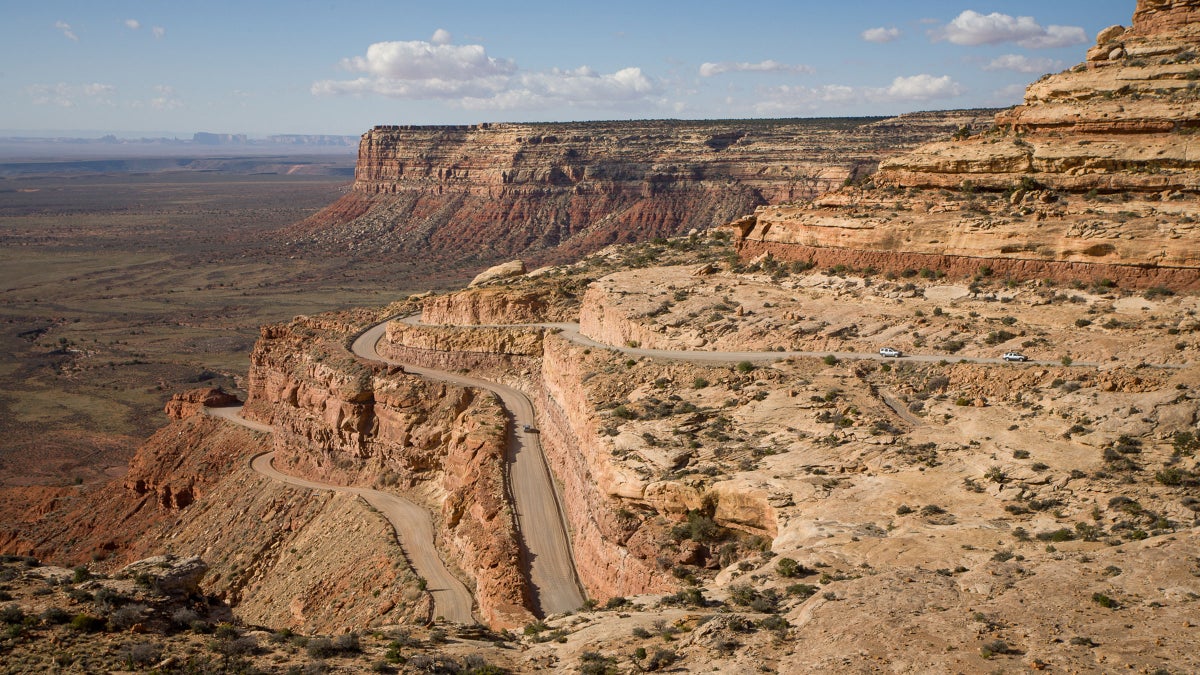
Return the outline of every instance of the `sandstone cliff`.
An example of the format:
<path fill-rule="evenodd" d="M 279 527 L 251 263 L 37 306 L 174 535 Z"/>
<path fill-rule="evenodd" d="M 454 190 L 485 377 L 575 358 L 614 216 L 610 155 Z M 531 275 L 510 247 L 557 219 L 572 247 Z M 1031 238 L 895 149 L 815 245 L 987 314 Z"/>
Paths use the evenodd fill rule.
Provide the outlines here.
<path fill-rule="evenodd" d="M 879 121 L 871 119 L 597 122 L 558 124 L 488 124 L 466 127 L 376 127 L 362 136 L 354 185 L 351 192 L 319 214 L 283 233 L 294 246 L 341 254 L 374 255 L 376 259 L 419 254 L 432 274 L 445 274 L 447 264 L 476 265 L 522 256 L 535 262 L 566 260 L 614 242 L 639 241 L 718 225 L 759 205 L 813 197 L 874 168 L 880 157 L 983 121 L 985 110 L 917 114 Z"/>
<path fill-rule="evenodd" d="M 419 500 L 437 516 L 438 546 L 448 553 L 443 558 L 457 561 L 458 571 L 474 585 L 481 618 L 490 625 L 514 627 L 531 621 L 527 589 L 521 573 L 519 549 L 512 510 L 505 494 L 503 474 L 506 422 L 502 407 L 490 394 L 433 382 L 355 360 L 344 348 L 347 332 L 321 318 L 300 317 L 289 325 L 267 326 L 251 357 L 250 389 L 246 412 L 274 426 L 275 464 L 287 472 L 336 484 L 368 486 L 383 490 L 403 488 L 407 497 Z"/>
<path fill-rule="evenodd" d="M 1138 2 L 1131 28 L 1116 26 L 1101 31 L 1084 64 L 1034 82 L 1027 90 L 1024 104 L 997 114 L 992 129 L 976 135 L 965 129 L 952 140 L 933 143 L 882 161 L 868 189 L 849 188 L 804 204 L 764 206 L 732 226 L 746 258 L 770 253 L 779 258 L 829 266 L 897 272 L 927 268 L 961 276 L 977 275 L 981 269 L 1008 277 L 1093 281 L 1104 279 L 1135 287 L 1200 288 L 1200 247 L 1196 246 L 1200 213 L 1200 173 L 1195 136 L 1200 107 L 1196 78 L 1200 76 L 1200 2 Z"/>

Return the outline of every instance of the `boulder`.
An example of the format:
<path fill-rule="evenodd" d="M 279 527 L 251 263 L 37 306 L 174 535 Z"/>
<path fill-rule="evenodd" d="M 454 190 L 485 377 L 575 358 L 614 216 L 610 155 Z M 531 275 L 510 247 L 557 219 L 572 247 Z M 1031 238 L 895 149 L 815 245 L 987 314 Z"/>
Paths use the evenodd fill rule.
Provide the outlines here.
<path fill-rule="evenodd" d="M 183 596 L 199 593 L 199 585 L 210 567 L 198 556 L 183 558 L 170 554 L 143 559 L 132 563 L 121 569 L 115 576 L 119 578 L 131 578 L 148 582 L 149 586 L 164 594 Z"/>
<path fill-rule="evenodd" d="M 520 260 L 515 260 L 509 262 L 494 266 L 486 270 L 478 275 L 470 282 L 469 286 L 474 287 L 488 282 L 522 276 L 526 273 L 526 268 L 524 262 Z"/>
<path fill-rule="evenodd" d="M 1123 35 L 1127 30 L 1124 26 L 1118 24 L 1109 26 L 1103 29 L 1097 34 L 1096 45 L 1106 45 L 1115 41 Z"/>

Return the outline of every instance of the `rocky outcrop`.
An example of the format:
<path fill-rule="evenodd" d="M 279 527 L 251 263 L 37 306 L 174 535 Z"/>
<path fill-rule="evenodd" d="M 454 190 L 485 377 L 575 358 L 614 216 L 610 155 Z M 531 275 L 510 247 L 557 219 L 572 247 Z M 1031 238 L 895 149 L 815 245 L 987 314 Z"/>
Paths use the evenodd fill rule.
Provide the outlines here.
<path fill-rule="evenodd" d="M 1138 2 L 1131 29 L 1115 26 L 1101 31 L 1087 62 L 1029 85 L 1024 104 L 997 114 L 992 129 L 973 136 L 968 129 L 951 139 L 883 160 L 868 189 L 847 188 L 803 205 L 768 205 L 731 225 L 744 258 L 770 253 L 780 259 L 893 273 L 926 268 L 961 276 L 977 275 L 980 269 L 1020 279 L 1036 278 L 1090 282 L 1105 279 L 1130 287 L 1200 288 L 1200 250 L 1192 244 L 1200 232 L 1200 150 L 1193 132 L 1200 127 L 1200 103 L 1195 81 L 1200 72 L 1200 1 Z"/>
<path fill-rule="evenodd" d="M 423 302 L 421 322 L 430 325 L 476 326 L 517 324 L 544 321 L 550 305 L 550 299 L 543 293 L 525 293 L 504 288 L 473 289 L 442 295 L 432 296 Z"/>
<path fill-rule="evenodd" d="M 428 277 L 443 276 L 461 264 L 479 266 L 517 257 L 539 262 L 567 260 L 615 242 L 637 241 L 716 226 L 759 205 L 814 197 L 874 168 L 879 158 L 985 120 L 983 110 L 945 113 L 923 113 L 888 119 L 592 122 L 563 124 L 487 124 L 463 127 L 376 127 L 362 136 L 354 185 L 350 193 L 317 215 L 283 233 L 290 246 L 339 254 L 372 255 L 378 260 L 403 259 L 423 267 Z"/>
<path fill-rule="evenodd" d="M 115 578 L 128 578 L 138 580 L 160 592 L 172 595 L 191 595 L 200 592 L 200 583 L 209 570 L 209 566 L 198 555 L 183 558 L 173 555 L 161 555 L 137 561 L 125 566 L 115 574 Z"/>
<path fill-rule="evenodd" d="M 1200 166 L 1196 158 L 1198 146 L 1191 132 L 1200 127 L 1200 102 L 1195 83 L 1200 62 L 1195 50 L 1200 44 L 1200 3 L 1181 0 L 1177 2 L 1138 2 L 1130 29 L 1115 25 L 1101 31 L 1084 64 L 1043 78 L 1027 87 L 1024 104 L 997 114 L 993 133 L 925 146 L 914 152 L 882 161 L 876 181 L 881 184 L 908 187 L 957 187 L 965 180 L 978 187 L 1006 189 L 1025 178 L 1054 189 L 1084 192 L 1088 190 L 1158 192 L 1165 190 L 1200 191 Z"/>
<path fill-rule="evenodd" d="M 637 504 L 647 507 L 646 481 L 634 473 L 626 472 L 609 460 L 611 448 L 599 440 L 600 423 L 585 387 L 580 386 L 587 376 L 576 350 L 581 349 L 557 335 L 547 338 L 542 377 L 542 394 L 536 402 L 540 417 L 542 443 L 549 463 L 563 490 L 562 496 L 572 535 L 572 544 L 580 579 L 591 598 L 601 600 L 609 597 L 673 591 L 678 582 L 658 567 L 657 560 L 662 552 L 658 531 L 644 514 L 634 517 L 627 507 Z"/>
<path fill-rule="evenodd" d="M 491 267 L 478 275 L 470 282 L 469 287 L 479 286 L 490 282 L 508 279 L 524 275 L 527 270 L 522 260 L 516 260 Z"/>
<path fill-rule="evenodd" d="M 224 407 L 240 405 L 241 401 L 234 395 L 228 393 L 219 388 L 201 388 L 175 394 L 167 403 L 164 410 L 168 417 L 175 420 L 182 419 L 201 413 L 205 407 Z"/>
<path fill-rule="evenodd" d="M 505 492 L 503 468 L 507 422 L 502 408 L 491 395 L 403 374 L 401 370 L 373 366 L 354 359 L 344 349 L 344 332 L 314 328 L 313 319 L 301 318 L 288 325 L 266 327 L 251 357 L 250 394 L 246 407 L 258 419 L 274 425 L 275 464 L 287 472 L 336 484 L 370 486 L 383 490 L 401 487 L 437 515 L 438 543 L 458 565 L 459 571 L 473 582 L 482 620 L 498 627 L 515 627 L 531 621 L 527 588 L 522 577 L 514 517 Z"/>

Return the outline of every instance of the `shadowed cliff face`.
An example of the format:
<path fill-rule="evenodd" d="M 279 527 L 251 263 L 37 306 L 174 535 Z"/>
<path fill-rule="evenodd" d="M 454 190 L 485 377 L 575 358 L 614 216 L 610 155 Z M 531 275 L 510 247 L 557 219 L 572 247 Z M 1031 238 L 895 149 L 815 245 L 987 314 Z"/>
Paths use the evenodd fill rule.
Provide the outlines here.
<path fill-rule="evenodd" d="M 894 119 L 750 120 L 713 122 L 652 121 L 557 124 L 502 124 L 465 127 L 376 127 L 362 136 L 354 186 L 347 195 L 317 215 L 283 232 L 291 247 L 409 260 L 416 254 L 428 264 L 474 266 L 519 255 L 536 263 L 567 260 L 616 242 L 640 241 L 722 224 L 761 205 L 815 197 L 873 169 L 880 158 L 987 119 L 988 110 L 914 114 Z"/>

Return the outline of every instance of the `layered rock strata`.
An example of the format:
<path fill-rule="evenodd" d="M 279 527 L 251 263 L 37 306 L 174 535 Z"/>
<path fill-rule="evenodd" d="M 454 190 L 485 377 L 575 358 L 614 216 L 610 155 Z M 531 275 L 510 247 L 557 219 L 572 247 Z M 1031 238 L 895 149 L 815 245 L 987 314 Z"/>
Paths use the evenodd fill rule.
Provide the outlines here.
<path fill-rule="evenodd" d="M 529 594 L 522 576 L 513 513 L 505 495 L 503 471 L 506 421 L 503 409 L 491 394 L 424 380 L 392 369 L 369 366 L 348 355 L 336 330 L 328 333 L 312 319 L 300 318 L 290 325 L 266 327 L 252 355 L 247 415 L 273 425 L 277 465 L 287 472 L 341 485 L 369 485 L 383 490 L 404 486 L 406 496 L 423 501 L 438 517 L 439 545 L 473 583 L 481 617 L 489 625 L 513 627 L 530 622 Z"/>
<path fill-rule="evenodd" d="M 376 127 L 362 136 L 353 190 L 333 205 L 284 234 L 294 245 L 344 253 L 419 256 L 433 274 L 444 273 L 447 264 L 479 264 L 521 256 L 533 261 L 564 260 L 615 242 L 636 241 L 719 225 L 759 205 L 813 197 L 873 169 L 880 157 L 985 120 L 986 110 L 924 113 L 888 119 L 591 122 L 564 124 L 486 124 L 464 127 Z"/>
<path fill-rule="evenodd" d="M 991 130 L 974 136 L 967 132 L 882 161 L 869 190 L 845 189 L 804 204 L 765 206 L 731 225 L 745 258 L 770 253 L 781 259 L 883 271 L 928 268 L 963 276 L 978 274 L 981 268 L 1012 277 L 1094 281 L 1104 279 L 1136 287 L 1200 288 L 1200 163 L 1195 131 L 1200 128 L 1200 1 L 1173 2 L 1138 2 L 1131 29 L 1116 26 L 1103 30 L 1084 64 L 1041 79 L 1028 87 L 1024 104 L 997 114 Z"/>

